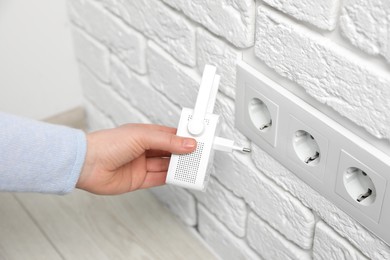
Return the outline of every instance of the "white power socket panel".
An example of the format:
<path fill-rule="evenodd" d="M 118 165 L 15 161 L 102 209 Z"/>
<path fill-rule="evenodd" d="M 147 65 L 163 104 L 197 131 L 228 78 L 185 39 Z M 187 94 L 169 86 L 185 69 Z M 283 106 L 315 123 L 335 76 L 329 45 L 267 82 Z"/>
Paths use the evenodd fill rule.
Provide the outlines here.
<path fill-rule="evenodd" d="M 390 157 L 386 154 L 307 103 L 242 61 L 237 67 L 236 122 L 236 127 L 250 139 L 322 195 L 390 245 L 390 190 L 386 187 L 390 180 Z"/>

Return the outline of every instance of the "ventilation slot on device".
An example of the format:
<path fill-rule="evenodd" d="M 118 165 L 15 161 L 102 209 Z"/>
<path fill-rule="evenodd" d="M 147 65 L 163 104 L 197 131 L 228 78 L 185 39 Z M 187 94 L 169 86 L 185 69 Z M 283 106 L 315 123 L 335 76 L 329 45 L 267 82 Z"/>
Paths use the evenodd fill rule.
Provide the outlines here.
<path fill-rule="evenodd" d="M 209 119 L 204 119 L 205 124 L 208 125 L 209 125 L 210 121 Z M 190 121 L 192 119 L 192 115 L 189 115 L 188 117 L 188 121 Z"/>
<path fill-rule="evenodd" d="M 176 171 L 174 175 L 174 179 L 177 181 L 185 182 L 194 184 L 196 181 L 198 170 L 200 163 L 202 155 L 204 144 L 205 143 L 199 142 L 197 144 L 197 148 L 194 152 L 189 154 L 179 155 L 178 163 L 176 169 Z"/>

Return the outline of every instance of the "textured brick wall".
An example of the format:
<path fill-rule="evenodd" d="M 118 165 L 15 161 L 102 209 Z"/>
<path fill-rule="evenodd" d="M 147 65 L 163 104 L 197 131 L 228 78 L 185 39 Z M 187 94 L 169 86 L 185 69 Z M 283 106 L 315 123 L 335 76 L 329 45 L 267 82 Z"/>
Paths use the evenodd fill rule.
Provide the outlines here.
<path fill-rule="evenodd" d="M 69 0 L 69 12 L 74 26 L 74 38 L 90 126 L 94 129 L 110 127 L 127 122 L 148 122 L 176 126 L 182 106 L 193 107 L 204 65 L 208 63 L 217 65 L 222 78 L 215 109 L 222 117 L 222 135 L 233 138 L 241 144 L 249 145 L 250 141 L 234 128 L 234 107 L 236 72 L 235 68 L 247 47 L 253 47 L 256 58 L 281 78 L 285 78 L 298 85 L 314 99 L 330 107 L 362 129 L 379 143 L 387 143 L 390 139 L 390 3 L 386 0 L 267 0 L 256 2 L 252 0 L 191 1 L 185 0 Z M 194 228 L 222 259 L 390 259 L 390 247 L 305 184 L 256 145 L 252 144 L 252 157 L 235 154 L 216 153 L 212 178 L 207 193 L 201 193 L 170 186 L 153 189 L 154 194 L 170 208 L 185 224 Z"/>

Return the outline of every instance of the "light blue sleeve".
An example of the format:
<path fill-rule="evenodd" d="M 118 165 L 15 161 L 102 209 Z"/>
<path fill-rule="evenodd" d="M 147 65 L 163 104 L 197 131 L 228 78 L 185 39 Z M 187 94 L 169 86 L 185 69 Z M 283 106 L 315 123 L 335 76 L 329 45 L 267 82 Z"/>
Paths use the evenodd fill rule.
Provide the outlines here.
<path fill-rule="evenodd" d="M 0 112 L 0 191 L 35 192 L 63 194 L 69 193 L 74 189 L 84 163 L 87 147 L 85 134 L 80 130 L 70 128 L 17 117 Z"/>

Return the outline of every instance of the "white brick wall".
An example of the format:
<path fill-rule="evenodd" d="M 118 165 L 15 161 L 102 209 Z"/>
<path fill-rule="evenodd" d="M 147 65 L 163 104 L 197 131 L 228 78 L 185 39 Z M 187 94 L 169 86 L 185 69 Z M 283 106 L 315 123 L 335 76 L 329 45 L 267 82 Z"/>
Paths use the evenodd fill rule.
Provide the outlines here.
<path fill-rule="evenodd" d="M 71 0 L 69 3 L 69 11 L 72 21 L 87 32 L 107 46 L 109 48 L 121 59 L 132 69 L 140 73 L 145 73 L 145 56 L 144 58 L 145 41 L 144 37 L 139 33 L 124 24 L 122 20 L 118 19 L 103 8 L 92 1 L 87 1 Z"/>
<path fill-rule="evenodd" d="M 149 120 L 145 117 L 137 110 L 133 107 L 109 86 L 99 81 L 86 67 L 80 66 L 80 76 L 84 94 L 89 101 L 99 107 L 116 125 L 120 125 L 125 123 L 134 122 L 149 122 Z"/>
<path fill-rule="evenodd" d="M 248 239 L 249 245 L 255 249 L 262 256 L 266 259 L 279 259 L 304 260 L 311 259 L 310 252 L 303 250 L 297 246 L 293 243 L 289 241 L 279 233 L 272 228 L 265 222 L 254 214 L 250 213 L 248 218 Z"/>
<path fill-rule="evenodd" d="M 193 66 L 195 65 L 195 29 L 191 22 L 168 7 L 158 0 L 117 1 L 115 0 L 100 0 L 106 8 L 118 15 L 132 27 L 142 32 L 147 37 L 157 42 L 161 46 L 175 57 L 182 63 Z"/>
<path fill-rule="evenodd" d="M 268 224 L 301 247 L 307 249 L 311 248 L 315 222 L 314 217 L 310 210 L 303 206 L 301 202 L 264 176 L 260 171 L 256 169 L 248 156 L 232 156 L 228 154 L 218 154 L 216 161 L 216 177 L 225 185 L 234 191 L 238 196 L 243 197 L 246 202 L 258 215 L 268 222 Z"/>
<path fill-rule="evenodd" d="M 386 58 L 389 63 L 390 61 L 390 3 L 386 0 L 373 0 L 369 1 L 363 0 L 348 0 L 342 10 L 342 14 L 340 18 L 340 25 L 345 36 L 353 44 L 368 53 L 375 55 L 379 54 Z"/>
<path fill-rule="evenodd" d="M 94 75 L 104 82 L 108 83 L 110 80 L 110 73 L 109 69 L 110 67 L 109 60 L 110 54 L 108 48 L 91 37 L 82 31 L 75 28 L 73 31 L 73 39 L 74 43 L 77 47 L 75 50 L 78 61 L 88 67 Z"/>
<path fill-rule="evenodd" d="M 263 0 L 268 4 L 297 19 L 308 22 L 322 29 L 333 30 L 336 26 L 338 16 L 338 12 L 340 5 L 340 0 L 303 0 L 299 1 L 289 0 Z"/>
<path fill-rule="evenodd" d="M 209 186 L 206 192 L 193 192 L 199 202 L 203 205 L 221 221 L 226 226 L 238 237 L 244 237 L 245 233 L 247 214 L 247 208 L 245 203 L 242 199 L 237 197 L 230 191 L 221 185 L 218 181 L 211 177 L 209 184 Z"/>
<path fill-rule="evenodd" d="M 205 240 L 215 251 L 222 259 L 226 260 L 249 259 L 254 260 L 261 259 L 249 246 L 243 239 L 235 236 L 214 216 L 203 206 L 199 205 L 198 209 L 199 215 L 198 229 L 200 234 Z"/>
<path fill-rule="evenodd" d="M 361 260 L 368 259 L 363 255 L 355 248 L 337 234 L 328 226 L 323 222 L 319 222 L 316 227 L 316 235 L 314 240 L 313 251 L 313 259 L 340 259 Z"/>
<path fill-rule="evenodd" d="M 390 139 L 390 118 L 388 97 L 390 96 L 390 75 L 388 71 L 379 71 L 373 66 L 367 66 L 367 61 L 342 48 L 317 32 L 313 32 L 268 8 L 259 7 L 257 15 L 257 38 L 255 48 L 256 56 L 280 74 L 296 82 L 310 94 L 321 102 L 330 106 L 338 112 L 364 128 L 376 137 Z"/>
<path fill-rule="evenodd" d="M 386 144 L 390 139 L 390 69 L 389 65 L 390 47 L 390 6 L 387 0 L 314 0 L 310 1 L 272 0 L 257 1 L 257 8 L 254 0 L 193 1 L 177 0 L 70 0 L 69 10 L 74 26 L 74 36 L 76 52 L 80 65 L 80 73 L 85 95 L 90 128 L 99 129 L 129 122 L 149 122 L 177 126 L 181 107 L 193 107 L 195 101 L 203 67 L 207 63 L 216 64 L 222 79 L 215 109 L 222 121 L 221 135 L 233 138 L 240 144 L 252 146 L 252 155 L 216 153 L 211 181 L 207 193 L 200 193 L 169 186 L 152 189 L 153 193 L 175 213 L 185 224 L 194 228 L 222 259 L 390 259 L 390 247 L 308 186 L 240 133 L 234 126 L 236 85 L 236 65 L 242 58 L 248 47 L 254 47 L 255 59 L 266 65 L 257 69 L 266 74 L 270 71 L 288 83 L 300 86 L 313 98 L 325 104 L 366 131 L 367 136 L 376 142 Z"/>
<path fill-rule="evenodd" d="M 111 128 L 115 127 L 115 125 L 111 119 L 109 118 L 102 112 L 97 108 L 92 103 L 85 99 L 84 104 L 86 111 L 86 113 L 89 115 L 88 120 L 88 129 L 92 131 L 107 128 Z"/>
<path fill-rule="evenodd" d="M 160 93 L 155 90 L 149 83 L 148 78 L 143 78 L 131 72 L 117 59 L 112 64 L 112 84 L 113 88 L 118 90 L 131 105 L 144 113 L 148 117 L 151 122 L 172 126 L 176 125 L 180 117 L 180 109 Z M 133 94 L 137 92 L 137 96 Z"/>
<path fill-rule="evenodd" d="M 152 86 L 158 90 L 171 100 L 172 100 L 182 107 L 186 107 L 190 108 L 194 107 L 199 86 L 200 78 L 198 74 L 194 71 L 177 62 L 177 61 L 166 53 L 157 45 L 152 42 L 148 42 L 147 63 L 149 70 L 149 78 Z"/>
<path fill-rule="evenodd" d="M 202 24 L 206 28 L 214 33 L 223 37 L 238 47 L 248 47 L 253 44 L 254 34 L 254 26 L 253 22 L 254 18 L 254 10 L 255 2 L 252 0 L 238 0 L 233 1 L 229 0 L 214 1 L 202 0 L 197 1 L 177 0 L 162 0 L 177 9 L 182 11 L 186 15 L 195 21 Z"/>
<path fill-rule="evenodd" d="M 194 196 L 185 190 L 181 188 L 172 186 L 165 186 L 161 187 L 156 187 L 151 190 L 154 195 L 161 201 L 177 216 L 186 224 L 190 226 L 194 226 L 198 223 L 197 220 L 197 216 L 196 209 L 197 205 Z"/>

